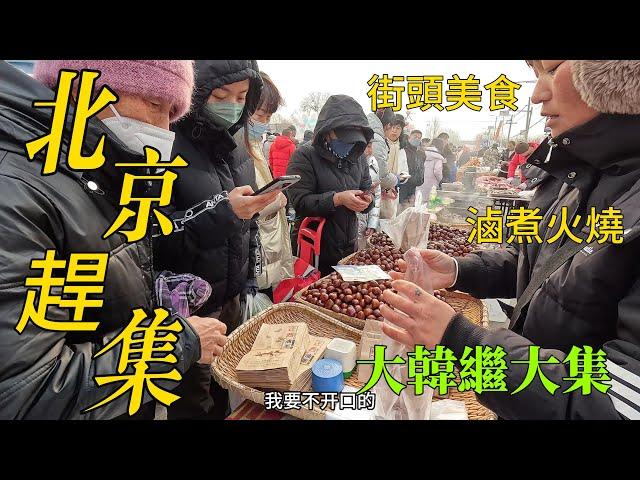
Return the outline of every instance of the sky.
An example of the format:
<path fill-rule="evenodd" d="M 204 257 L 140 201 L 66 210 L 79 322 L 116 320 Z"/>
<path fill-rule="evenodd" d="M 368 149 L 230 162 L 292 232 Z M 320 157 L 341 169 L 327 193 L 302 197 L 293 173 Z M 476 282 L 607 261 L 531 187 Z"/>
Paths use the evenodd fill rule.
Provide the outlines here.
<path fill-rule="evenodd" d="M 350 95 L 362 105 L 366 113 L 371 112 L 371 99 L 366 95 L 369 88 L 367 82 L 373 74 L 394 76 L 444 75 L 443 90 L 448 90 L 446 80 L 457 74 L 464 79 L 471 73 L 479 80 L 482 93 L 482 111 L 474 111 L 464 106 L 456 110 L 439 112 L 433 107 L 424 112 L 417 108 L 409 110 L 413 127 L 431 135 L 431 119 L 436 116 L 442 128 L 453 129 L 459 133 L 462 140 L 472 140 L 480 133 L 500 122 L 499 110 L 489 111 L 490 92 L 482 88 L 502 74 L 514 82 L 535 81 L 535 75 L 523 60 L 419 60 L 413 61 L 399 60 L 258 60 L 261 71 L 267 73 L 278 87 L 287 104 L 277 112 L 286 117 L 299 110 L 300 102 L 308 93 L 316 91 Z M 514 137 L 525 128 L 527 102 L 533 91 L 535 83 L 522 83 L 520 89 L 516 91 L 516 106 L 523 112 L 514 117 L 510 137 Z M 539 105 L 533 105 L 529 138 L 542 136 L 544 128 Z M 407 93 L 403 97 L 403 108 L 397 113 L 406 114 Z M 508 125 L 504 125 L 504 139 L 507 135 Z M 445 107 L 448 103 L 445 97 L 442 102 Z"/>

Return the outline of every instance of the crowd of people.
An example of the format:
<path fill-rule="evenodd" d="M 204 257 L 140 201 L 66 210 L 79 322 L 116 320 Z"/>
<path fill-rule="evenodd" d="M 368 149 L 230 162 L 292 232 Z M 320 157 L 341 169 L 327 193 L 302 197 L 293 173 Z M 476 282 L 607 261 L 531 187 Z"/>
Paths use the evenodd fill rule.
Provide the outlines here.
<path fill-rule="evenodd" d="M 540 143 L 511 141 L 500 151 L 498 143 L 473 152 L 468 145 L 453 146 L 445 131 L 430 140 L 388 107 L 366 114 L 359 102 L 347 95 L 331 95 L 320 110 L 314 130 L 299 133 L 293 124 L 272 133 L 271 118 L 284 103 L 281 88 L 254 61 L 48 60 L 36 62 L 33 79 L 5 63 L 0 63 L 0 165 L 0 313 L 0 418 L 127 418 L 126 396 L 85 414 L 82 410 L 116 389 L 93 382 L 96 372 L 116 372 L 118 358 L 115 353 L 93 356 L 129 322 L 132 309 L 166 305 L 157 286 L 180 282 L 190 307 L 175 316 L 182 324 L 174 353 L 182 381 L 165 384 L 181 397 L 167 408 L 168 419 L 223 419 L 229 412 L 227 392 L 211 378 L 209 364 L 222 350 L 228 335 L 242 323 L 245 298 L 260 291 L 271 297 L 279 283 L 294 276 L 297 228 L 305 217 L 325 218 L 318 269 L 325 276 L 339 260 L 355 252 L 363 239 L 380 229 L 380 219 L 392 219 L 421 199 L 424 203 L 445 183 L 456 182 L 457 170 L 476 157 L 495 174 L 513 179 L 514 185 L 537 189 L 532 202 L 546 218 L 565 207 L 578 216 L 593 206 L 625 208 L 625 243 L 599 246 L 597 252 L 569 257 L 553 271 L 545 270 L 562 244 L 531 245 L 479 252 L 457 260 L 433 249 L 421 252 L 436 288 L 453 288 L 481 298 L 529 298 L 509 329 L 492 333 L 474 325 L 446 304 L 394 273 L 394 290 L 385 291 L 384 333 L 408 345 L 447 345 L 461 358 L 465 346 L 502 345 L 511 361 L 521 359 L 527 345 L 540 345 L 542 357 L 567 355 L 572 345 L 591 345 L 604 350 L 632 378 L 630 388 L 640 389 L 640 328 L 637 312 L 639 280 L 633 259 L 637 257 L 639 160 L 640 95 L 623 79 L 640 74 L 637 62 L 614 67 L 606 62 L 539 61 L 529 62 L 538 79 L 533 99 L 551 119 L 551 135 Z M 31 261 L 51 248 L 62 258 L 85 251 L 109 253 L 100 329 L 93 333 L 43 331 L 30 324 L 19 336 L 14 328 L 22 313 Z M 69 138 L 64 138 L 58 174 L 41 176 L 43 157 L 28 161 L 24 143 L 49 133 L 53 111 L 35 107 L 33 101 L 52 99 L 62 69 L 101 71 L 96 87 L 107 85 L 117 94 L 117 101 L 88 120 L 85 143 L 103 142 L 107 160 L 101 169 L 79 173 L 68 166 Z M 174 183 L 170 205 L 162 210 L 175 226 L 169 235 L 149 233 L 141 242 L 130 242 L 123 236 L 102 237 L 118 212 L 124 174 L 115 164 L 140 163 L 146 145 L 187 161 Z M 620 393 L 572 394 L 550 397 L 536 387 L 515 397 L 490 392 L 478 399 L 504 418 L 640 418 L 640 407 Z M 301 179 L 287 190 L 254 195 L 257 190 L 284 175 L 297 175 Z M 568 372 L 563 364 L 544 364 L 538 368 L 561 385 Z M 156 405 L 148 394 L 135 418 L 155 418 Z M 62 321 L 69 315 L 60 305 L 49 307 L 48 316 Z M 516 368 L 508 373 L 508 385 L 516 385 L 527 372 Z M 530 294 L 526 289 L 542 272 L 547 276 Z M 606 76 L 609 91 L 592 78 Z M 546 223 L 542 235 L 547 237 L 557 231 Z M 73 130 L 71 117 L 64 123 L 67 134 Z"/>

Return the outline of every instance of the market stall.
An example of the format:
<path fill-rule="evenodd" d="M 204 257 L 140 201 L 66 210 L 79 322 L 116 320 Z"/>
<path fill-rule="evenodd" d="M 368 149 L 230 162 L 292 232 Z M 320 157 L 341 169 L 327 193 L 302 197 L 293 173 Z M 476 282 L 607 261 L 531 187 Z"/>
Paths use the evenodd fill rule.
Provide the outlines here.
<path fill-rule="evenodd" d="M 336 271 L 294 295 L 295 303 L 275 305 L 252 319 L 231 334 L 222 354 L 212 365 L 212 373 L 218 383 L 252 403 L 244 403 L 240 408 L 254 417 L 278 418 L 262 407 L 250 406 L 254 404 L 265 405 L 265 392 L 306 392 L 323 391 L 316 386 L 317 377 L 313 367 L 328 358 L 332 359 L 341 358 L 341 349 L 331 345 L 336 342 L 361 360 L 371 360 L 372 345 L 382 343 L 379 336 L 372 336 L 371 331 L 384 320 L 379 310 L 383 292 L 392 286 L 389 279 L 361 281 L 347 280 Z M 386 234 L 380 233 L 371 237 L 366 249 L 357 252 L 339 262 L 343 266 L 373 266 L 381 271 L 399 270 L 398 261 L 403 258 L 404 250 L 395 246 Z M 466 255 L 474 249 L 474 245 L 465 244 L 467 233 L 465 229 L 435 223 L 429 225 L 430 247 L 439 249 L 453 256 Z M 495 415 L 477 402 L 474 392 L 450 388 L 446 395 L 434 394 L 433 405 L 446 399 L 442 406 L 456 406 L 462 410 L 465 419 L 495 419 Z M 461 292 L 437 291 L 433 293 L 475 323 L 487 327 L 487 314 L 481 301 Z M 305 419 L 321 419 L 356 418 L 344 412 L 311 404 L 311 408 L 279 409 L 270 408 L 294 417 Z M 341 383 L 337 391 L 354 393 L 362 387 L 370 376 L 362 368 L 369 367 L 352 363 L 341 375 Z M 268 351 L 265 342 L 277 336 L 304 344 L 300 357 L 285 358 L 279 363 L 272 361 L 280 352 Z M 435 407 L 427 418 L 449 418 Z M 277 324 L 284 330 L 272 334 L 266 330 Z M 242 418 L 242 414 L 236 412 L 231 418 Z M 264 363 L 264 357 L 269 357 L 270 364 Z M 452 418 L 464 418 L 453 414 Z M 306 357 L 307 363 L 300 361 Z"/>

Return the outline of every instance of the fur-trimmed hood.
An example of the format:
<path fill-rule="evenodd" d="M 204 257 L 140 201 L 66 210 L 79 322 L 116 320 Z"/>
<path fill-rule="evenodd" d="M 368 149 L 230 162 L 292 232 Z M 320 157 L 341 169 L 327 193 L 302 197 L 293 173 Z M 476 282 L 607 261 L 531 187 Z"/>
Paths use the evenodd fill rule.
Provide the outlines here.
<path fill-rule="evenodd" d="M 640 60 L 572 60 L 572 67 L 573 82 L 582 99 L 592 108 L 602 113 L 623 114 L 640 114 Z"/>

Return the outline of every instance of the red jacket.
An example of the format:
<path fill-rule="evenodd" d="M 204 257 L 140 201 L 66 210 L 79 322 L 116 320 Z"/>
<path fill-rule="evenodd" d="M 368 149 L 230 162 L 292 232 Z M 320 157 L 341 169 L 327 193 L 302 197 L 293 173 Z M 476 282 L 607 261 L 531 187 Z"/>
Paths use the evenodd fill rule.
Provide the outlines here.
<path fill-rule="evenodd" d="M 508 178 L 511 178 L 515 176 L 515 171 L 518 166 L 526 163 L 528 157 L 521 154 L 515 153 L 509 162 L 508 173 Z M 539 145 L 538 143 L 534 142 L 528 142 L 528 145 L 535 150 Z M 522 183 L 526 182 L 526 178 L 523 173 L 521 168 L 520 175 Z"/>
<path fill-rule="evenodd" d="M 274 179 L 278 177 L 286 175 L 289 160 L 296 147 L 292 140 L 288 136 L 281 135 L 276 138 L 269 151 L 269 163 Z"/>
<path fill-rule="evenodd" d="M 524 164 L 527 158 L 520 154 L 515 153 L 509 162 L 508 173 L 508 178 L 511 178 L 515 176 L 515 171 L 518 166 Z M 526 180 L 522 174 L 520 174 L 523 183 Z"/>

